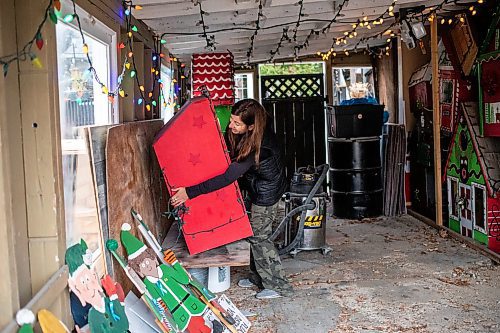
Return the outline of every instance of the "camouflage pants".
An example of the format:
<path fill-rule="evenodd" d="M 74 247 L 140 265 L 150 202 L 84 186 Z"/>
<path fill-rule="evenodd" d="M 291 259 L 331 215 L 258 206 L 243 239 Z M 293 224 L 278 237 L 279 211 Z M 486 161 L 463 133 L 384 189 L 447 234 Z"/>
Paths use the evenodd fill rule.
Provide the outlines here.
<path fill-rule="evenodd" d="M 268 207 L 252 205 L 251 212 L 251 224 L 254 236 L 248 238 L 250 245 L 251 252 L 250 265 L 250 280 L 258 286 L 264 288 L 274 290 L 285 296 L 290 295 L 293 291 L 292 287 L 287 280 L 285 274 L 279 255 L 275 246 L 269 239 L 272 233 L 272 225 L 277 213 L 278 203 Z"/>

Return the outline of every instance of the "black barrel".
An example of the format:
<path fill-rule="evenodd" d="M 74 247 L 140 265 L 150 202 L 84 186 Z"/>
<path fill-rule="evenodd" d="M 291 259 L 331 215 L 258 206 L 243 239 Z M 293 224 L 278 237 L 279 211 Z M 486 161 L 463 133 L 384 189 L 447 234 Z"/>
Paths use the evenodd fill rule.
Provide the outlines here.
<path fill-rule="evenodd" d="M 355 104 L 353 105 L 342 105 L 328 106 L 327 110 L 329 127 L 331 136 L 338 138 L 348 138 L 361 137 L 380 136 L 382 133 L 384 105 L 360 104 Z"/>
<path fill-rule="evenodd" d="M 339 218 L 362 219 L 362 218 L 369 217 L 379 216 L 382 214 L 383 200 L 383 192 L 381 188 L 380 190 L 371 192 L 359 193 L 340 192 L 332 191 L 331 193 L 333 209 L 333 215 Z"/>
<path fill-rule="evenodd" d="M 361 218 L 378 216 L 382 214 L 383 204 L 383 190 L 380 143 L 380 137 L 377 136 L 373 137 L 367 137 L 346 139 L 329 137 L 330 167 L 333 213 L 335 217 L 342 218 L 363 219 Z"/>
<path fill-rule="evenodd" d="M 376 191 L 382 189 L 382 185 L 381 168 L 372 168 L 374 169 L 356 170 L 340 170 L 330 169 L 332 189 L 341 192 L 345 192 L 362 193 Z"/>
<path fill-rule="evenodd" d="M 369 168 L 378 168 L 381 166 L 380 143 L 380 137 L 354 138 L 350 139 L 338 138 L 333 138 L 331 137 L 328 139 L 329 143 L 330 167 L 333 169 L 350 169 L 363 170 Z"/>

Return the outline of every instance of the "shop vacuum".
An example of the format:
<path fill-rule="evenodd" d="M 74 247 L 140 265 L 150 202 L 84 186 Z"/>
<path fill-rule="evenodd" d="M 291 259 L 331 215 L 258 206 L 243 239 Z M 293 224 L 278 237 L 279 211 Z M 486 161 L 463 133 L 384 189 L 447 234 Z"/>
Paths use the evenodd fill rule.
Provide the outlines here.
<path fill-rule="evenodd" d="M 289 253 L 292 257 L 301 251 L 310 250 L 320 250 L 324 256 L 332 250 L 326 243 L 326 213 L 329 196 L 323 189 L 323 183 L 328 172 L 329 168 L 328 163 L 315 168 L 311 166 L 299 168 L 293 175 L 290 186 L 290 192 L 284 193 L 285 207 L 285 216 L 275 229 L 269 240 L 276 242 L 280 255 Z"/>

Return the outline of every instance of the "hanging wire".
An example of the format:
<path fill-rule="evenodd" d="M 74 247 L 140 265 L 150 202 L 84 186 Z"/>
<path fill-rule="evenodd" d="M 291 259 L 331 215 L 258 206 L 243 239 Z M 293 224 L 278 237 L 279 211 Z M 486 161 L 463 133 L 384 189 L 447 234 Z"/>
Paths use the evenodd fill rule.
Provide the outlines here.
<path fill-rule="evenodd" d="M 300 7 L 297 22 L 294 28 L 292 40 L 295 42 L 297 41 L 297 32 L 300 25 L 302 16 L 304 15 L 302 11 L 303 11 L 303 0 L 301 0 L 297 3 Z"/>
<path fill-rule="evenodd" d="M 202 26 L 203 32 L 202 36 L 205 38 L 206 42 L 206 48 L 211 51 L 213 51 L 216 49 L 215 44 L 215 37 L 216 36 L 212 35 L 209 37 L 206 30 L 207 30 L 207 26 L 205 25 L 204 16 L 207 12 L 203 11 L 201 1 L 198 2 L 201 20 L 199 21 Z"/>
<path fill-rule="evenodd" d="M 256 22 L 256 26 L 253 34 L 250 38 L 251 40 L 249 49 L 247 52 L 247 64 L 251 63 L 250 62 L 250 59 L 253 53 L 255 39 L 260 29 L 260 19 L 263 15 L 262 12 L 263 8 L 262 4 L 262 0 L 260 0 L 259 3 L 258 10 L 258 14 Z"/>

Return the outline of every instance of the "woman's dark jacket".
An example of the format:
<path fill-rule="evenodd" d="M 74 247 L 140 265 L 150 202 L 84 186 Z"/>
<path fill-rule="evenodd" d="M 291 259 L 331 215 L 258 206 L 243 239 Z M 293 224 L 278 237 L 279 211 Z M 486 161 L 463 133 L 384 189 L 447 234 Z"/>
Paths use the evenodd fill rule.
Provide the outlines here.
<path fill-rule="evenodd" d="M 186 188 L 187 194 L 191 199 L 201 194 L 212 192 L 228 185 L 232 183 L 241 177 L 240 181 L 241 187 L 247 191 L 253 204 L 261 206 L 271 206 L 278 202 L 286 189 L 286 180 L 283 162 L 278 144 L 274 134 L 271 129 L 266 129 L 260 149 L 260 159 L 258 168 L 255 164 L 255 154 L 250 154 L 245 160 L 238 162 L 232 162 L 226 171 L 222 174 L 197 185 L 191 186 Z"/>

